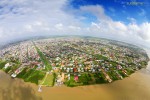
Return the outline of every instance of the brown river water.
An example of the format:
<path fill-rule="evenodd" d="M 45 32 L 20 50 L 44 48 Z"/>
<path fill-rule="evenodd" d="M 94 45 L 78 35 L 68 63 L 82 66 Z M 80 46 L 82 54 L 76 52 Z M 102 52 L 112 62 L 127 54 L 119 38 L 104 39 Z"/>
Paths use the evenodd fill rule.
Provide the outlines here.
<path fill-rule="evenodd" d="M 71 88 L 63 86 L 61 87 L 42 87 L 42 92 L 38 92 L 38 86 L 34 84 L 30 83 L 23 82 L 23 80 L 19 79 L 14 79 L 10 78 L 10 76 L 1 71 L 0 72 L 0 100 L 150 100 L 150 61 L 146 69 L 143 69 L 136 72 L 130 76 L 122 80 L 116 81 L 112 83 L 108 84 L 94 85 L 87 86 L 83 86 Z M 150 57 L 150 50 L 148 51 L 147 49 L 147 51 Z"/>

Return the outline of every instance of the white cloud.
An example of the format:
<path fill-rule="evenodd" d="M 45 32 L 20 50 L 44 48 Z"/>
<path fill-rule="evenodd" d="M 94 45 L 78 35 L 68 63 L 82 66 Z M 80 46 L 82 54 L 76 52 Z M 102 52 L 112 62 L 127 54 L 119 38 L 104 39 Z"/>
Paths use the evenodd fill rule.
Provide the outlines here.
<path fill-rule="evenodd" d="M 35 0 L 37 1 L 29 0 L 2 0 L 4 1 L 0 2 L 0 6 L 2 7 L 0 11 L 0 32 L 1 38 L 0 36 L 0 41 L 5 41 L 7 42 L 9 40 L 18 38 L 22 37 L 26 37 L 42 35 L 48 35 L 66 34 L 67 29 L 64 28 L 66 28 L 70 29 L 70 30 L 77 26 L 80 27 L 80 22 L 77 18 L 76 20 L 73 15 L 68 14 L 62 10 L 65 5 L 67 5 L 67 0 L 58 0 L 60 1 L 54 0 Z M 56 25 L 60 23 L 63 23 L 60 25 Z M 72 28 L 67 27 L 69 26 L 72 26 Z M 58 26 L 60 30 L 61 28 L 61 31 L 58 30 Z M 61 26 L 62 24 L 63 26 L 63 27 Z"/>
<path fill-rule="evenodd" d="M 81 28 L 77 26 L 68 26 L 69 29 L 74 30 L 81 30 Z"/>
<path fill-rule="evenodd" d="M 127 17 L 127 18 L 131 23 L 135 23 L 136 25 L 136 19 L 131 17 Z"/>
<path fill-rule="evenodd" d="M 145 40 L 150 40 L 150 23 L 146 22 L 147 23 L 143 23 L 143 24 L 139 26 L 141 30 L 140 29 L 139 35 Z"/>
<path fill-rule="evenodd" d="M 82 6 L 77 10 L 70 8 L 66 9 L 69 11 L 64 11 L 65 6 L 67 6 L 68 0 L 35 0 L 37 1 L 29 0 L 2 0 L 0 3 L 1 8 L 0 13 L 0 42 L 8 41 L 12 39 L 24 38 L 25 37 L 49 35 L 61 35 L 65 34 L 72 35 L 80 35 L 101 36 L 109 38 L 118 39 L 134 43 L 141 43 L 150 44 L 150 23 L 146 22 L 141 24 L 140 25 L 136 24 L 136 20 L 133 18 L 129 18 L 127 19 L 131 21 L 131 23 L 127 25 L 120 21 L 115 21 L 105 14 L 105 10 L 102 6 L 98 5 L 94 5 Z M 83 19 L 87 19 L 81 14 L 86 12 L 90 12 L 88 13 L 92 14 L 97 17 L 98 21 L 96 22 L 91 22 L 91 25 L 89 26 L 84 25 Z"/>
<path fill-rule="evenodd" d="M 63 26 L 62 23 L 58 23 L 60 24 L 56 24 L 55 27 L 56 29 L 63 30 Z"/>
<path fill-rule="evenodd" d="M 90 5 L 88 6 L 82 6 L 81 5 L 80 10 L 86 12 L 90 12 L 95 15 L 95 16 L 101 20 L 110 20 L 111 18 L 105 15 L 105 13 L 103 7 L 99 5 Z"/>
<path fill-rule="evenodd" d="M 132 22 L 127 25 L 122 22 L 118 21 L 116 21 L 112 20 L 109 16 L 106 15 L 104 10 L 103 7 L 96 5 L 98 6 L 85 6 L 81 7 L 81 10 L 86 11 L 88 11 L 94 14 L 98 18 L 98 22 L 96 23 L 91 23 L 91 26 L 88 28 L 87 29 L 89 33 L 92 33 L 92 35 L 99 36 L 109 37 L 115 39 L 123 40 L 132 43 L 141 44 L 145 43 L 145 45 L 146 45 L 150 44 L 149 40 L 150 42 L 150 23 L 146 22 L 143 22 L 143 23 L 139 25 L 136 23 L 136 19 L 132 18 L 127 18 Z"/>

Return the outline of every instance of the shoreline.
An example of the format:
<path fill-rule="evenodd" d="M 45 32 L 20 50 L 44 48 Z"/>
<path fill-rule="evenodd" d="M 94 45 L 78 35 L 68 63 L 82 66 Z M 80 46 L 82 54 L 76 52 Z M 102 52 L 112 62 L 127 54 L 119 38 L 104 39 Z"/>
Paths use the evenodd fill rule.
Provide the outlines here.
<path fill-rule="evenodd" d="M 150 61 L 150 49 L 144 48 L 143 48 L 146 52 L 149 58 L 149 61 L 147 66 L 146 69 L 150 69 L 150 63 L 149 65 Z"/>
<path fill-rule="evenodd" d="M 54 88 L 59 87 L 65 87 L 69 88 L 82 87 L 93 86 L 100 85 L 111 84 L 118 81 L 122 81 L 121 80 L 117 80 L 115 81 L 114 81 L 110 83 L 94 84 L 84 85 L 72 87 L 69 87 L 64 85 L 60 86 L 53 86 Z M 38 85 L 34 83 L 29 82 L 25 82 L 22 78 L 13 78 L 9 75 L 5 72 L 1 70 L 0 69 L 0 74 L 2 72 L 8 75 L 9 76 L 10 76 L 11 79 L 16 80 L 20 80 L 24 82 L 24 83 L 36 85 L 37 87 L 42 86 L 42 89 L 44 87 L 48 87 L 53 88 L 50 86 Z M 126 77 L 122 79 L 123 80 L 138 72 L 141 72 L 143 70 L 150 70 L 150 61 L 149 59 L 148 64 L 146 67 L 136 71 L 127 77 Z M 146 52 L 146 53 L 148 56 L 150 60 L 150 50 L 145 48 L 143 48 Z M 1 77 L 1 76 L 0 75 L 0 77 Z"/>
<path fill-rule="evenodd" d="M 49 98 L 56 100 L 70 100 L 70 98 L 73 100 L 77 100 L 75 99 L 81 100 L 85 100 L 83 99 L 90 100 L 101 100 L 99 99 L 106 100 L 149 100 L 150 98 L 150 94 L 149 96 L 150 90 L 150 84 L 149 86 L 150 80 L 150 73 L 145 71 L 148 67 L 149 70 L 150 66 L 150 62 L 149 60 L 147 67 L 145 68 L 137 71 L 128 77 L 127 77 L 122 80 L 115 81 L 110 84 L 99 84 L 82 86 L 74 87 L 68 87 L 64 86 L 58 87 L 42 87 L 42 92 L 38 92 L 38 85 L 29 82 L 25 82 L 21 79 L 17 78 L 18 79 L 11 79 L 10 76 L 2 71 L 0 71 L 0 83 L 1 81 L 0 90 L 0 100 L 23 100 L 27 99 L 36 100 L 49 100 Z M 150 50 L 147 51 L 148 56 L 150 56 Z"/>

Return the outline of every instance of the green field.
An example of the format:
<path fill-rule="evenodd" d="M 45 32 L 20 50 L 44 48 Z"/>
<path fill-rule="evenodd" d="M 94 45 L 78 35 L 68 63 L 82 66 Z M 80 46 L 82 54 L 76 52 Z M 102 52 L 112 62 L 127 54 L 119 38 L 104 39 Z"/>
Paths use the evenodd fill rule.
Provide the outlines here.
<path fill-rule="evenodd" d="M 100 84 L 107 83 L 106 79 L 105 81 L 105 76 L 101 73 L 82 73 L 80 77 L 79 75 L 79 79 L 77 83 L 74 79 L 74 75 L 72 75 L 70 76 L 70 80 L 66 80 L 65 83 L 66 86 L 72 87 L 85 85 L 96 84 Z"/>
<path fill-rule="evenodd" d="M 43 79 L 40 83 L 40 85 L 49 86 L 53 86 L 55 81 L 55 75 L 53 74 L 49 74 L 45 75 L 45 79 L 44 77 Z"/>
<path fill-rule="evenodd" d="M 29 82 L 36 83 L 34 84 L 39 84 L 39 80 L 42 80 L 44 78 L 45 74 L 46 73 L 38 70 L 30 69 L 24 68 L 26 69 L 22 69 L 24 70 L 16 76 L 19 78 L 25 79 L 24 80 L 24 81 Z"/>

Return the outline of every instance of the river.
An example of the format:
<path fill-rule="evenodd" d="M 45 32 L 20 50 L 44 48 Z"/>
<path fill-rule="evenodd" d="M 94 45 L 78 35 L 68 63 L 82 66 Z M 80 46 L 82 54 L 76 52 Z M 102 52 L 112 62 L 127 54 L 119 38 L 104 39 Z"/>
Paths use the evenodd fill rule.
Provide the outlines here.
<path fill-rule="evenodd" d="M 0 72 L 0 100 L 150 100 L 150 75 L 150 63 L 149 61 L 147 68 L 138 71 L 126 78 L 122 80 L 119 80 L 109 84 L 93 85 L 87 86 L 83 86 L 71 88 L 63 86 L 61 87 L 42 87 L 42 92 L 38 92 L 38 86 L 34 84 L 30 83 L 23 82 L 23 80 L 19 79 L 14 79 L 10 78 L 10 76 L 1 71 Z M 147 50 L 148 55 L 150 56 L 150 50 Z"/>

